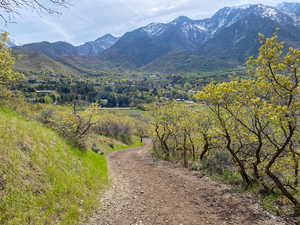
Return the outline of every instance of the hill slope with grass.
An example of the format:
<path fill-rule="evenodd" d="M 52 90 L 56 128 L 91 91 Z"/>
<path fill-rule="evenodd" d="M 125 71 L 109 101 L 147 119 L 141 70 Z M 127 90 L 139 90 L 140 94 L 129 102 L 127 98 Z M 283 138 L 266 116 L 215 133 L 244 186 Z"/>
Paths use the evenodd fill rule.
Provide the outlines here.
<path fill-rule="evenodd" d="M 0 224 L 12 225 L 29 224 L 58 224 L 62 225 L 75 224 L 84 219 L 93 209 L 99 193 L 108 181 L 107 176 L 107 170 L 105 157 L 96 154 L 89 150 L 82 150 L 72 146 L 52 130 L 47 128 L 36 122 L 24 118 L 18 114 L 11 111 L 3 107 L 0 107 L 0 177 Z"/>
<path fill-rule="evenodd" d="M 13 54 L 16 59 L 16 64 L 15 66 L 16 70 L 29 73 L 40 73 L 42 72 L 58 74 L 81 74 L 77 70 L 65 65 L 50 57 L 40 53 L 36 52 L 27 52 L 15 49 L 13 52 Z"/>

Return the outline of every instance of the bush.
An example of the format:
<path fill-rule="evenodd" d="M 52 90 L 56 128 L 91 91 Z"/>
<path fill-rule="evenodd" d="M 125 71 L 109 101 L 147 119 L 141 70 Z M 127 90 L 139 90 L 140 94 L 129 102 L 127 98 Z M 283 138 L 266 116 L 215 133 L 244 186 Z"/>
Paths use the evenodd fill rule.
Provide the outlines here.
<path fill-rule="evenodd" d="M 134 124 L 133 119 L 126 117 L 120 117 L 116 115 L 110 114 L 104 114 L 97 117 L 95 125 L 93 127 L 93 131 L 97 134 L 114 138 L 128 144 L 132 143 L 132 139 L 134 132 Z"/>
<path fill-rule="evenodd" d="M 55 112 L 53 108 L 46 108 L 42 110 L 39 115 L 37 119 L 43 123 L 47 124 L 51 122 L 51 118 L 52 118 Z"/>

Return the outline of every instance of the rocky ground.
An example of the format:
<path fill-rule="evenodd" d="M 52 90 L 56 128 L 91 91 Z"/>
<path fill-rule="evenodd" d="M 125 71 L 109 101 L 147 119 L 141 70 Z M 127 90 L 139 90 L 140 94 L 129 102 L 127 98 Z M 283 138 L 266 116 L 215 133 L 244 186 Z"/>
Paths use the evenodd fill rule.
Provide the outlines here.
<path fill-rule="evenodd" d="M 282 225 L 286 224 L 278 218 L 262 210 L 259 206 L 252 198 L 242 197 L 232 194 L 230 188 L 225 185 L 219 184 L 212 180 L 206 176 L 200 176 L 187 170 L 180 168 L 176 168 L 169 163 L 161 161 L 156 161 L 152 159 L 147 150 L 151 149 L 151 140 L 145 140 L 145 146 L 133 149 L 115 152 L 108 157 L 110 173 L 112 180 L 111 186 L 102 197 L 102 207 L 94 215 L 86 225 Z"/>

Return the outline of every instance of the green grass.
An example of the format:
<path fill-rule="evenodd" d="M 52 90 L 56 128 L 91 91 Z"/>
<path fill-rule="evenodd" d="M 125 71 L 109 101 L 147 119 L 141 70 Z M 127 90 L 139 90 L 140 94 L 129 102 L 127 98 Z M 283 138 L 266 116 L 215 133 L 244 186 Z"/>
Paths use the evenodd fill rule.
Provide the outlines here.
<path fill-rule="evenodd" d="M 143 146 L 144 143 L 140 142 L 140 138 L 135 136 L 134 135 L 132 144 L 126 144 L 116 140 L 112 139 L 111 138 L 98 135 L 93 135 L 95 136 L 91 136 L 91 139 L 89 145 L 90 147 L 92 144 L 93 143 L 97 143 L 98 148 L 106 154 L 104 155 L 108 155 L 111 153 L 115 151 L 123 150 L 128 148 L 132 148 L 136 147 Z"/>
<path fill-rule="evenodd" d="M 133 139 L 133 143 L 128 145 L 124 144 L 115 144 L 113 148 L 112 149 L 112 150 L 117 151 L 117 150 L 121 150 L 129 148 L 134 148 L 138 147 L 143 146 L 143 142 L 141 142 L 139 137 L 134 137 Z"/>
<path fill-rule="evenodd" d="M 114 113 L 121 116 L 130 116 L 136 114 L 143 114 L 146 112 L 135 108 L 130 108 L 126 109 L 128 108 L 123 109 L 117 108 L 113 109 L 115 108 L 101 108 L 101 111 L 108 113 Z"/>
<path fill-rule="evenodd" d="M 276 203 L 278 200 L 280 196 L 277 194 L 268 194 L 270 195 L 263 196 L 261 199 L 262 205 L 264 209 L 275 212 L 277 210 L 276 207 L 277 204 Z"/>
<path fill-rule="evenodd" d="M 56 133 L 50 129 L 46 128 L 37 122 L 25 119 L 21 116 L 5 108 L 0 107 L 0 208 L 0 224 L 11 225 L 50 225 L 54 224 L 65 225 L 76 224 L 85 219 L 92 211 L 96 205 L 99 194 L 108 182 L 106 161 L 104 156 L 98 155 L 88 150 L 81 150 L 71 145 Z"/>

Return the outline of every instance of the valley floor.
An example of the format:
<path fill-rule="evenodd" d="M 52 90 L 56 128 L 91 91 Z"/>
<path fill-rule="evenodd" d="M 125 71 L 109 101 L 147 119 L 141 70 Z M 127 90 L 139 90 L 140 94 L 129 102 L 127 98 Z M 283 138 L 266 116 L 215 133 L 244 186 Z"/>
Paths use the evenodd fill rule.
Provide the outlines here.
<path fill-rule="evenodd" d="M 151 140 L 146 140 L 145 146 L 116 152 L 110 155 L 108 159 L 112 184 L 102 198 L 102 207 L 95 214 L 86 225 L 255 225 L 284 225 L 284 222 L 262 210 L 256 202 L 250 198 L 241 198 L 231 193 L 229 188 L 213 181 L 207 176 L 202 177 L 191 172 L 162 161 L 154 161 L 147 150 L 151 149 Z"/>

